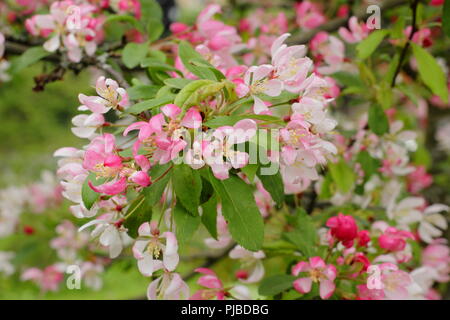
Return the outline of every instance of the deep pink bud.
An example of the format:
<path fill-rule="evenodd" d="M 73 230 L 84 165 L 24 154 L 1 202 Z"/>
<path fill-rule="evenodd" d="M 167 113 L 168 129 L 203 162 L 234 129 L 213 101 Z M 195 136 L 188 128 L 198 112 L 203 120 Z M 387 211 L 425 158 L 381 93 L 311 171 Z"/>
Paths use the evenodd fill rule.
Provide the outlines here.
<path fill-rule="evenodd" d="M 327 227 L 331 228 L 331 232 L 332 236 L 343 242 L 346 247 L 353 245 L 353 240 L 357 237 L 358 233 L 358 228 L 355 221 L 351 215 L 346 216 L 341 213 L 339 213 L 337 217 L 333 217 L 329 218 L 326 224 Z"/>

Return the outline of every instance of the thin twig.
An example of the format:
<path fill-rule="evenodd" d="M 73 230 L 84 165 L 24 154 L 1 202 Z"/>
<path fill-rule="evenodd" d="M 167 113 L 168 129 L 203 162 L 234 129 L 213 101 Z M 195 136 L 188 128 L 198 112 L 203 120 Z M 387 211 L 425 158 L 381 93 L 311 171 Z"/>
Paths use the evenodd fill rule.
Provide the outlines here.
<path fill-rule="evenodd" d="M 417 25 L 416 21 L 417 15 L 417 9 L 419 1 L 420 0 L 414 0 L 411 5 L 412 15 L 412 29 L 407 41 L 406 42 L 401 52 L 398 64 L 391 82 L 391 88 L 393 88 L 394 87 L 396 83 L 396 79 L 401 69 L 402 65 L 407 53 L 408 49 L 410 46 L 410 42 L 412 39 L 414 35 L 417 30 Z"/>

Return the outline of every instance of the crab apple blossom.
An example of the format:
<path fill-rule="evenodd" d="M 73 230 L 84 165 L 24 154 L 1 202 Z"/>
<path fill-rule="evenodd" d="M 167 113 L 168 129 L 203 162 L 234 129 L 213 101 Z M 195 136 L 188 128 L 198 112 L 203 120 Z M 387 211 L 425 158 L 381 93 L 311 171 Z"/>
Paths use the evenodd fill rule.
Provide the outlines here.
<path fill-rule="evenodd" d="M 62 271 L 56 266 L 48 266 L 42 270 L 37 268 L 31 268 L 26 270 L 22 273 L 21 278 L 24 281 L 32 281 L 40 286 L 41 290 L 46 291 L 54 291 L 58 290 L 59 285 L 64 279 L 64 275 Z"/>
<path fill-rule="evenodd" d="M 265 255 L 263 251 L 251 252 L 245 249 L 240 246 L 237 246 L 231 250 L 229 256 L 233 259 L 239 259 L 241 262 L 243 267 L 236 272 L 236 276 L 241 282 L 246 283 L 254 283 L 259 281 L 263 278 L 264 274 L 264 266 L 261 260 L 265 258 Z"/>
<path fill-rule="evenodd" d="M 168 271 L 174 271 L 179 262 L 178 247 L 177 239 L 173 233 L 169 232 L 164 232 L 161 236 L 156 222 L 148 223 L 146 222 L 140 226 L 138 230 L 140 239 L 135 242 L 133 246 L 133 256 L 137 259 L 139 271 L 146 276 L 152 276 L 153 272 L 157 270 L 161 267 Z"/>
<path fill-rule="evenodd" d="M 107 112 L 112 108 L 113 109 L 123 110 L 125 108 L 129 105 L 129 100 L 128 95 L 125 89 L 120 87 L 116 81 L 106 77 L 102 76 L 97 79 L 96 84 L 96 91 L 99 96 L 87 96 L 83 94 L 79 94 L 79 100 L 82 104 L 79 108 L 80 111 L 85 111 L 89 110 L 95 113 L 103 114 Z"/>
<path fill-rule="evenodd" d="M 319 289 L 321 299 L 326 299 L 330 298 L 334 291 L 336 286 L 335 287 L 334 281 L 337 275 L 337 271 L 334 265 L 325 263 L 321 257 L 311 257 L 308 262 L 302 261 L 296 264 L 292 269 L 292 276 L 300 277 L 293 282 L 294 289 L 300 293 L 304 294 L 310 292 L 313 283 L 319 283 Z"/>

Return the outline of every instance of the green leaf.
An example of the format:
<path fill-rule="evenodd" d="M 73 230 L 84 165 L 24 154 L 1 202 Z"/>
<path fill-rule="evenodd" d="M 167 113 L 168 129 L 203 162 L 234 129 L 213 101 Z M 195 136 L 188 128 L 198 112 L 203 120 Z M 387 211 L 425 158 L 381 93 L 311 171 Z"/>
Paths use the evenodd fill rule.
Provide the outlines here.
<path fill-rule="evenodd" d="M 83 203 L 85 207 L 89 210 L 90 210 L 95 202 L 99 199 L 100 195 L 100 194 L 91 189 L 88 183 L 90 181 L 95 186 L 102 184 L 107 180 L 105 178 L 101 178 L 97 179 L 95 173 L 91 172 L 86 179 L 82 186 L 81 194 Z"/>
<path fill-rule="evenodd" d="M 283 205 L 284 199 L 284 186 L 282 178 L 279 169 L 275 174 L 271 175 L 263 175 L 261 172 L 261 166 L 257 172 L 258 177 L 261 181 L 264 187 L 270 194 L 272 198 L 275 202 L 279 208 Z"/>
<path fill-rule="evenodd" d="M 380 136 L 388 132 L 389 130 L 389 124 L 388 119 L 383 109 L 377 104 L 373 104 L 369 107 L 368 118 L 368 124 L 371 131 Z"/>
<path fill-rule="evenodd" d="M 286 123 L 280 118 L 275 116 L 267 115 L 245 114 L 247 115 L 218 116 L 205 122 L 204 125 L 211 128 L 215 128 L 223 126 L 232 126 L 239 121 L 244 119 L 248 119 L 261 120 L 261 121 L 275 123 L 282 124 Z"/>
<path fill-rule="evenodd" d="M 263 279 L 259 287 L 259 294 L 263 296 L 273 296 L 283 292 L 293 287 L 293 281 L 295 281 L 296 277 L 289 275 L 276 275 Z"/>
<path fill-rule="evenodd" d="M 213 66 L 211 65 L 205 60 L 203 58 L 189 43 L 185 41 L 181 41 L 179 45 L 179 55 L 182 62 L 185 67 L 192 73 L 202 79 L 217 80 L 221 80 L 217 76 L 216 72 L 212 71 Z M 205 65 L 209 65 L 211 67 L 199 66 L 200 61 Z M 193 60 L 195 63 L 194 65 Z"/>
<path fill-rule="evenodd" d="M 445 2 L 443 6 L 442 21 L 442 25 L 444 33 L 448 36 L 446 37 L 450 37 L 450 0 L 445 0 Z"/>
<path fill-rule="evenodd" d="M 366 59 L 371 56 L 376 49 L 385 37 L 389 34 L 389 30 L 377 30 L 373 32 L 369 35 L 369 36 L 357 44 L 359 45 L 356 46 L 357 54 L 358 58 L 363 60 Z"/>
<path fill-rule="evenodd" d="M 348 72 L 340 71 L 338 72 L 334 73 L 333 72 L 332 77 L 337 80 L 340 85 L 347 87 L 362 87 L 365 85 L 364 84 L 359 77 L 355 75 Z"/>
<path fill-rule="evenodd" d="M 152 42 L 160 38 L 164 31 L 164 26 L 161 20 L 156 18 L 150 18 L 148 21 L 147 29 L 148 33 L 148 40 Z"/>
<path fill-rule="evenodd" d="M 374 174 L 378 172 L 378 168 L 379 168 L 381 164 L 379 160 L 372 157 L 370 155 L 367 151 L 363 150 L 358 155 L 356 161 L 361 164 L 361 166 L 365 174 L 365 179 L 366 181 Z"/>
<path fill-rule="evenodd" d="M 142 224 L 146 222 L 150 222 L 152 215 L 152 207 L 148 201 L 147 202 L 144 196 L 139 196 L 132 202 L 127 211 L 126 214 L 127 217 L 124 222 L 124 226 L 128 229 L 128 235 L 133 238 L 138 238 L 138 229 Z"/>
<path fill-rule="evenodd" d="M 329 162 L 328 166 L 332 177 L 334 182 L 339 190 L 344 194 L 350 191 L 354 184 L 355 180 L 355 175 L 352 168 L 342 159 L 336 163 Z"/>
<path fill-rule="evenodd" d="M 241 170 L 246 176 L 249 180 L 251 182 L 253 182 L 257 172 L 259 168 L 259 165 L 257 164 L 247 164 L 245 167 L 241 168 Z"/>
<path fill-rule="evenodd" d="M 215 94 L 221 90 L 224 86 L 224 82 L 214 82 L 216 81 L 202 79 L 193 81 L 186 85 L 177 95 L 175 99 L 174 103 L 181 108 L 184 109 L 192 105 L 194 105 L 203 100 L 207 97 Z"/>
<path fill-rule="evenodd" d="M 185 164 L 181 164 L 175 166 L 173 170 L 173 176 L 172 181 L 175 192 L 182 205 L 193 215 L 196 216 L 198 215 L 198 208 L 200 205 L 200 199 L 202 188 L 202 180 L 200 175 L 198 171 L 193 169 L 189 166 Z"/>
<path fill-rule="evenodd" d="M 146 21 L 151 18 L 162 20 L 163 16 L 163 11 L 159 3 L 155 0 L 140 0 L 141 3 L 142 21 Z"/>
<path fill-rule="evenodd" d="M 143 193 L 145 197 L 146 201 L 151 208 L 158 203 L 161 199 L 163 193 L 170 179 L 172 171 L 168 171 L 170 167 L 170 163 L 165 165 L 155 165 L 151 170 L 150 175 L 153 182 L 150 186 L 143 189 Z"/>
<path fill-rule="evenodd" d="M 217 240 L 217 202 L 218 204 L 217 198 L 214 194 L 213 196 L 209 198 L 209 200 L 201 205 L 202 209 L 202 213 L 201 220 L 203 224 L 206 228 L 213 238 Z"/>
<path fill-rule="evenodd" d="M 174 67 L 164 62 L 160 61 L 160 59 L 153 57 L 149 57 L 142 59 L 140 62 L 141 67 L 144 68 L 149 68 L 153 71 L 175 72 L 176 72 L 180 75 L 182 75 L 181 71 Z"/>
<path fill-rule="evenodd" d="M 316 254 L 315 248 L 318 236 L 317 235 L 317 230 L 315 226 L 311 217 L 307 214 L 305 210 L 301 208 L 297 212 L 297 218 L 294 231 L 288 232 L 284 234 L 285 238 L 296 246 L 305 256 L 310 257 Z"/>
<path fill-rule="evenodd" d="M 106 19 L 103 25 L 106 35 L 107 40 L 112 41 L 121 41 L 126 31 L 133 28 L 137 29 L 141 32 L 145 31 L 141 24 L 137 19 L 130 15 L 109 15 Z"/>
<path fill-rule="evenodd" d="M 440 97 L 444 102 L 448 102 L 448 95 L 447 80 L 444 72 L 437 62 L 433 56 L 424 49 L 418 45 L 411 41 L 411 45 L 413 49 L 413 53 L 417 61 L 417 65 L 419 73 L 421 77 L 425 84 L 429 87 L 432 92 Z"/>
<path fill-rule="evenodd" d="M 16 73 L 35 63 L 44 58 L 52 54 L 52 53 L 47 51 L 42 47 L 34 47 L 27 49 L 21 56 L 14 61 L 11 67 L 11 69 L 12 73 Z"/>
<path fill-rule="evenodd" d="M 134 100 L 145 99 L 150 99 L 154 97 L 160 88 L 159 86 L 151 85 L 139 84 L 127 89 L 127 92 L 130 98 L 130 99 Z"/>
<path fill-rule="evenodd" d="M 157 107 L 173 102 L 175 96 L 171 95 L 167 95 L 167 96 L 159 98 L 150 99 L 150 100 L 143 101 L 134 105 L 127 109 L 126 108 L 126 113 L 132 113 L 137 114 L 147 110 L 150 110 Z"/>
<path fill-rule="evenodd" d="M 176 228 L 176 237 L 180 244 L 186 244 L 192 237 L 195 232 L 198 228 L 200 224 L 200 216 L 192 216 L 181 204 L 177 202 L 173 212 Z"/>
<path fill-rule="evenodd" d="M 125 47 L 122 53 L 122 60 L 124 64 L 127 68 L 132 69 L 140 64 L 141 62 L 146 56 L 148 52 L 149 48 L 148 43 L 142 43 L 142 44 L 131 42 L 133 43 L 128 43 Z"/>
<path fill-rule="evenodd" d="M 170 79 L 166 79 L 164 82 L 167 86 L 178 89 L 182 89 L 187 85 L 193 81 L 194 80 L 189 79 L 179 78 L 168 78 Z"/>
<path fill-rule="evenodd" d="M 263 220 L 255 201 L 252 188 L 239 178 L 235 176 L 231 176 L 225 180 L 218 180 L 208 170 L 209 180 L 220 199 L 222 206 L 222 212 L 225 219 L 228 223 L 228 227 L 233 239 L 244 248 L 251 251 L 256 251 L 260 249 L 262 245 L 264 236 L 264 225 Z"/>

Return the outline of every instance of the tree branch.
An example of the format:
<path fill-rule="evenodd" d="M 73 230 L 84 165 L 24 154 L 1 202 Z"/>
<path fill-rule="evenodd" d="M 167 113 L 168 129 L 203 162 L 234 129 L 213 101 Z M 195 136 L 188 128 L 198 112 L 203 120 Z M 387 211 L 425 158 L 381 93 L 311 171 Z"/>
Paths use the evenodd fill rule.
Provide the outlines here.
<path fill-rule="evenodd" d="M 403 62 L 405 58 L 412 39 L 417 30 L 417 25 L 416 21 L 417 15 L 417 9 L 419 1 L 420 0 L 415 0 L 411 3 L 412 17 L 412 29 L 407 41 L 406 42 L 401 52 L 398 64 L 391 82 L 391 88 L 393 88 L 394 87 L 396 83 L 396 79 L 401 69 Z"/>

